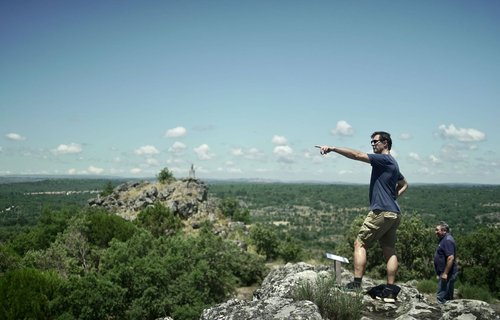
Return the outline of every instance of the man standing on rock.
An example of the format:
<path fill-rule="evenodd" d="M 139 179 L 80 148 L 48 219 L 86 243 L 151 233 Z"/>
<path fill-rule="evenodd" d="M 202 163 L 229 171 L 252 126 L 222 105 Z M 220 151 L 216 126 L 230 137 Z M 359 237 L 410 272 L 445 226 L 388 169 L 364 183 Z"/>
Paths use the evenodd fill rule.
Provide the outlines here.
<path fill-rule="evenodd" d="M 398 260 L 395 253 L 396 231 L 400 223 L 400 208 L 396 199 L 404 193 L 408 187 L 408 183 L 400 172 L 398 164 L 391 154 L 392 140 L 389 133 L 382 131 L 376 131 L 371 136 L 371 144 L 374 154 L 368 154 L 364 152 L 342 147 L 326 146 L 317 146 L 323 155 L 331 152 L 335 152 L 348 158 L 368 163 L 372 166 L 372 170 L 369 190 L 370 210 L 360 230 L 354 243 L 354 281 L 347 285 L 347 289 L 360 289 L 367 262 L 366 249 L 376 241 L 381 245 L 387 264 L 387 292 L 393 289 L 398 266 Z"/>
<path fill-rule="evenodd" d="M 435 270 L 438 278 L 437 301 L 442 304 L 449 300 L 453 300 L 454 288 L 454 283 L 457 277 L 457 267 L 455 262 L 456 258 L 456 245 L 454 239 L 450 233 L 450 228 L 445 222 L 441 221 L 435 228 L 435 232 L 439 240 L 439 243 L 435 253 L 434 262 Z"/>

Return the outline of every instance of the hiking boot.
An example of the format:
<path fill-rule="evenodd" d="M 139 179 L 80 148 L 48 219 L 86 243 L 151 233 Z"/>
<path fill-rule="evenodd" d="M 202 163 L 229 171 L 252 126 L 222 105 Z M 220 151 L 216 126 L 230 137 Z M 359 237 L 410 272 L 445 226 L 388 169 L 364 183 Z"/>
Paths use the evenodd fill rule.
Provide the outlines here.
<path fill-rule="evenodd" d="M 384 302 L 391 303 L 395 303 L 397 299 L 397 296 L 401 288 L 395 285 L 391 285 L 387 284 L 388 285 L 384 285 L 383 289 L 376 293 L 375 298 Z"/>
<path fill-rule="evenodd" d="M 361 283 L 353 281 L 351 282 L 349 282 L 345 287 L 347 291 L 360 291 L 362 289 L 361 284 Z"/>

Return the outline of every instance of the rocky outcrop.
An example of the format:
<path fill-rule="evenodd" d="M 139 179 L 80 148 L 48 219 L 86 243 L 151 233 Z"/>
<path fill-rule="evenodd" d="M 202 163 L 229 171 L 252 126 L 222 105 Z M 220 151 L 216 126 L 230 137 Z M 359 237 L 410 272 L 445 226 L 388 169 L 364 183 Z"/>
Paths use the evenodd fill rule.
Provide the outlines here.
<path fill-rule="evenodd" d="M 164 205 L 183 219 L 187 219 L 192 216 L 200 213 L 209 211 L 207 200 L 208 190 L 207 186 L 201 181 L 196 179 L 188 178 L 169 183 L 135 182 L 124 183 L 116 187 L 110 195 L 103 197 L 99 196 L 88 201 L 89 206 L 94 207 L 102 207 L 123 217 L 129 220 L 134 220 L 140 211 L 159 202 Z"/>
<path fill-rule="evenodd" d="M 263 282 L 260 288 L 256 290 L 252 301 L 233 299 L 209 309 L 204 310 L 200 320 L 220 320 L 224 319 L 245 320 L 257 319 L 264 320 L 290 319 L 317 320 L 323 319 L 317 306 L 309 301 L 294 301 L 291 297 L 295 286 L 302 280 L 314 281 L 318 277 L 332 272 L 329 266 L 315 266 L 303 263 L 285 265 L 270 272 Z M 401 320 L 449 320 L 454 319 L 487 320 L 499 319 L 499 315 L 486 303 L 481 301 L 457 299 L 449 302 L 444 305 L 439 305 L 429 300 L 416 289 L 414 282 L 399 284 L 401 288 L 397 303 L 384 303 L 367 295 L 363 295 L 363 313 L 362 320 L 394 319 Z M 342 284 L 346 283 L 352 279 L 352 274 L 344 270 L 342 274 Z M 365 277 L 363 283 L 364 289 L 377 285 L 373 280 Z"/>

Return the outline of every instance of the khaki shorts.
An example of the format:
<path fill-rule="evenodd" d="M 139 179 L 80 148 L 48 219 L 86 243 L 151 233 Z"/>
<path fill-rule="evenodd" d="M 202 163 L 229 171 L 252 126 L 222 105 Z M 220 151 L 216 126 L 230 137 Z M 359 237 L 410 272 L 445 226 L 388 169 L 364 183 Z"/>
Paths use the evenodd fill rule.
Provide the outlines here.
<path fill-rule="evenodd" d="M 396 238 L 396 230 L 400 223 L 400 214 L 388 211 L 380 211 L 377 210 L 369 212 L 362 225 L 357 236 L 357 240 L 366 247 L 370 247 L 377 239 L 382 247 L 386 247 L 395 248 Z"/>

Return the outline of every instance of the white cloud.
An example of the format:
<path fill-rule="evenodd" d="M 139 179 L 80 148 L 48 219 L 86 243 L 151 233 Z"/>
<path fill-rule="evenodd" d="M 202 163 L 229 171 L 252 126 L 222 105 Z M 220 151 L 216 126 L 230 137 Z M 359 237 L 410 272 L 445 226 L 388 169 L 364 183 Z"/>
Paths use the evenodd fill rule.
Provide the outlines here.
<path fill-rule="evenodd" d="M 264 157 L 264 154 L 258 149 L 254 147 L 244 150 L 241 148 L 231 149 L 231 154 L 236 157 L 240 157 L 241 156 L 245 158 L 245 159 L 254 160 L 260 159 Z"/>
<path fill-rule="evenodd" d="M 350 136 L 354 134 L 354 130 L 350 124 L 343 120 L 337 122 L 336 128 L 331 130 L 331 133 L 334 135 L 346 136 Z"/>
<path fill-rule="evenodd" d="M 245 156 L 246 158 L 251 159 L 258 159 L 263 157 L 265 155 L 258 149 L 253 147 L 248 150 Z"/>
<path fill-rule="evenodd" d="M 186 135 L 187 131 L 184 127 L 180 126 L 174 128 L 166 130 L 165 136 L 169 138 L 174 138 L 181 137 L 185 135 Z"/>
<path fill-rule="evenodd" d="M 102 174 L 100 173 L 104 172 L 104 169 L 103 168 L 93 167 L 95 166 L 89 166 L 88 171 L 89 173 L 94 174 Z"/>
<path fill-rule="evenodd" d="M 276 154 L 281 156 L 282 155 L 289 155 L 293 154 L 293 149 L 289 146 L 276 146 L 273 151 Z"/>
<path fill-rule="evenodd" d="M 26 140 L 26 138 L 17 133 L 9 133 L 5 135 L 7 136 L 6 137 L 11 140 L 16 141 L 22 141 Z"/>
<path fill-rule="evenodd" d="M 134 168 L 130 170 L 130 173 L 134 174 L 138 174 L 142 172 L 142 169 L 138 168 Z"/>
<path fill-rule="evenodd" d="M 157 148 L 151 145 L 147 145 L 139 148 L 134 151 L 136 155 L 151 155 L 158 154 L 159 152 Z"/>
<path fill-rule="evenodd" d="M 289 146 L 276 146 L 272 152 L 278 156 L 278 161 L 282 162 L 291 163 L 293 162 L 293 149 Z"/>
<path fill-rule="evenodd" d="M 168 151 L 173 153 L 176 154 L 182 154 L 182 152 L 186 149 L 186 145 L 180 142 L 176 141 L 168 150 Z"/>
<path fill-rule="evenodd" d="M 203 144 L 193 149 L 197 155 L 200 160 L 208 160 L 212 159 L 213 155 L 210 152 L 210 148 L 207 144 Z"/>
<path fill-rule="evenodd" d="M 82 152 L 82 149 L 80 145 L 75 143 L 72 143 L 68 145 L 62 144 L 60 145 L 55 149 L 53 151 L 56 155 L 65 154 L 76 154 Z"/>
<path fill-rule="evenodd" d="M 419 154 L 413 152 L 412 151 L 409 155 L 410 158 L 416 161 L 420 161 L 421 159 L 419 155 Z"/>
<path fill-rule="evenodd" d="M 442 158 L 446 159 L 448 161 L 454 162 L 458 162 L 463 161 L 468 158 L 467 149 L 463 149 L 463 145 L 448 144 L 446 144 L 442 146 L 440 154 Z"/>
<path fill-rule="evenodd" d="M 403 140 L 407 140 L 412 139 L 412 138 L 411 134 L 407 133 L 403 133 L 400 135 L 400 139 Z"/>
<path fill-rule="evenodd" d="M 470 128 L 456 128 L 452 123 L 448 127 L 445 125 L 440 125 L 439 128 L 442 137 L 447 138 L 455 139 L 462 142 L 474 142 L 481 141 L 485 140 L 486 136 L 484 133 L 476 129 Z"/>
<path fill-rule="evenodd" d="M 232 149 L 231 152 L 232 155 L 235 156 L 242 156 L 244 154 L 242 149 L 240 148 L 235 148 L 237 149 Z"/>
<path fill-rule="evenodd" d="M 147 164 L 151 166 L 155 166 L 159 164 L 159 161 L 157 159 L 153 158 L 148 158 L 146 161 Z"/>
<path fill-rule="evenodd" d="M 431 155 L 430 154 L 429 158 L 431 162 L 431 163 L 436 164 L 441 163 L 441 160 L 436 157 L 437 156 Z"/>
<path fill-rule="evenodd" d="M 274 135 L 272 138 L 272 142 L 277 145 L 285 145 L 287 144 L 287 140 L 284 136 Z"/>

